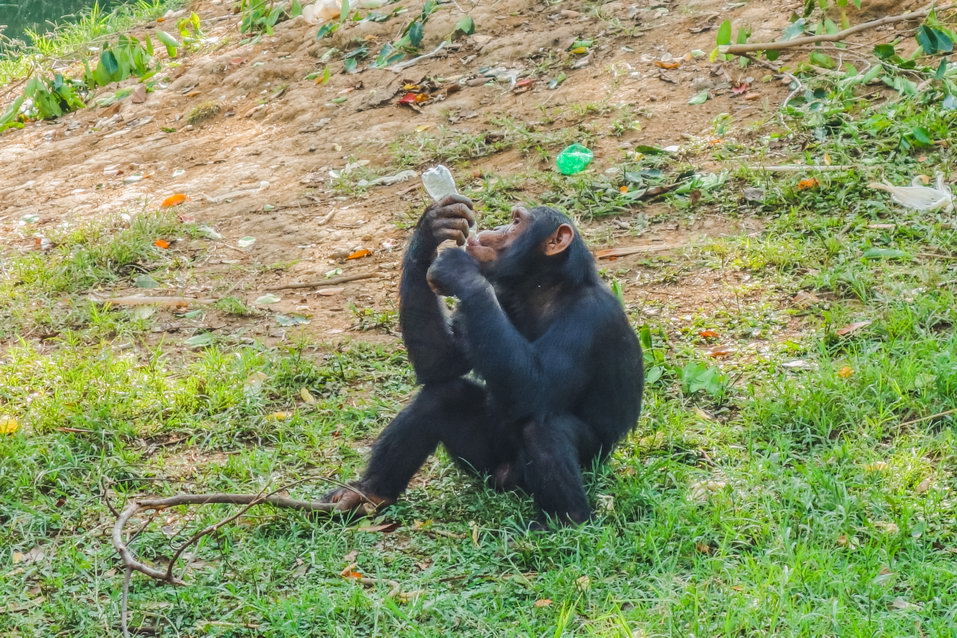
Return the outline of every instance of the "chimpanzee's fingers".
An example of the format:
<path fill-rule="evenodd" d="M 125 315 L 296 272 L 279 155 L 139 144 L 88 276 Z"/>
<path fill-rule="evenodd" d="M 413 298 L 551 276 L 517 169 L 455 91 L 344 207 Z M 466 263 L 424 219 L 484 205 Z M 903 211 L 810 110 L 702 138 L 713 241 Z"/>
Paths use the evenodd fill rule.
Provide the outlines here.
<path fill-rule="evenodd" d="M 437 233 L 444 230 L 452 229 L 467 234 L 469 229 L 469 224 L 468 220 L 462 217 L 450 217 L 448 218 L 440 218 L 435 220 L 432 225 L 432 230 Z"/>
<path fill-rule="evenodd" d="M 459 194 L 453 194 L 445 197 L 436 203 L 441 207 L 450 206 L 457 203 L 462 204 L 470 208 L 470 209 L 475 207 L 471 199 Z"/>
<path fill-rule="evenodd" d="M 467 240 L 467 233 L 456 229 L 445 228 L 434 231 L 434 237 L 440 242 L 448 240 L 455 241 L 459 246 L 464 245 Z"/>
<path fill-rule="evenodd" d="M 452 218 L 443 218 L 435 220 L 432 227 L 433 236 L 439 241 L 452 240 L 461 246 L 465 243 L 469 230 L 469 224 L 467 219 L 460 217 L 454 217 Z"/>
<path fill-rule="evenodd" d="M 437 219 L 461 218 L 467 220 L 469 225 L 475 224 L 475 215 L 473 210 L 469 207 L 460 203 L 453 203 L 453 204 L 436 208 L 433 215 Z"/>

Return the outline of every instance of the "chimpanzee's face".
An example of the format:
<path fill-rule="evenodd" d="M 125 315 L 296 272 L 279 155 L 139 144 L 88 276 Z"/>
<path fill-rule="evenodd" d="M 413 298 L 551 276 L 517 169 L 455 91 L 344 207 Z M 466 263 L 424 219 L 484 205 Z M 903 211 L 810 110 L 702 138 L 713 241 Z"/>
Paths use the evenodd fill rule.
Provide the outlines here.
<path fill-rule="evenodd" d="M 489 265 L 499 259 L 504 252 L 531 226 L 533 219 L 532 215 L 525 207 L 517 206 L 511 210 L 512 218 L 510 223 L 490 230 L 486 230 L 469 237 L 466 247 L 467 252 L 480 263 L 484 265 Z"/>

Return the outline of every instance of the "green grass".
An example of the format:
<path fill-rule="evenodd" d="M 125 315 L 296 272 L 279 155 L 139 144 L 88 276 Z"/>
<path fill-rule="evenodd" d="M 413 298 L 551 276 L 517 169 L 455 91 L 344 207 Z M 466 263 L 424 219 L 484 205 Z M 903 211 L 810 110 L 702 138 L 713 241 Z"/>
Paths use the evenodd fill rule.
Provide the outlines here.
<path fill-rule="evenodd" d="M 109 11 L 104 11 L 97 5 L 44 33 L 28 32 L 29 42 L 11 42 L 0 54 L 0 87 L 30 75 L 36 66 L 45 67 L 49 61 L 57 60 L 61 65 L 64 61 L 88 59 L 89 55 L 88 47 L 93 46 L 104 37 L 123 32 L 141 23 L 163 15 L 169 10 L 179 8 L 186 4 L 185 0 L 138 0 L 122 4 Z"/>
<path fill-rule="evenodd" d="M 957 339 L 940 336 L 940 321 L 954 319 L 952 295 L 932 295 L 917 306 L 892 307 L 851 344 L 813 346 L 814 372 L 778 374 L 734 397 L 738 415 L 706 420 L 693 408 L 709 404 L 667 385 L 652 388 L 643 427 L 591 481 L 591 493 L 613 496 L 613 508 L 592 525 L 541 537 L 522 532 L 532 510 L 524 497 L 491 493 L 451 468 L 446 459 L 429 463 L 421 484 L 386 518 L 402 525 L 387 535 L 291 512 L 258 511 L 199 544 L 184 590 L 133 579 L 133 626 L 159 626 L 164 633 L 231 635 L 363 635 L 389 633 L 416 635 L 632 635 L 850 635 L 948 635 L 957 581 L 953 558 L 957 535 L 948 503 L 954 488 L 955 431 L 946 419 L 899 427 L 901 421 L 957 405 L 952 369 L 957 365 Z M 338 353 L 302 347 L 285 350 L 250 348 L 169 356 L 160 348 L 117 353 L 111 341 L 81 343 L 66 337 L 53 348 L 24 344 L 8 347 L 1 366 L 3 410 L 15 413 L 26 429 L 0 441 L 3 527 L 0 542 L 35 562 L 6 553 L 1 578 L 4 607 L 25 609 L 0 620 L 0 629 L 30 635 L 115 633 L 119 584 L 113 552 L 103 532 L 112 520 L 97 492 L 108 481 L 115 501 L 127 494 L 197 489 L 245 491 L 307 478 L 297 495 L 316 498 L 328 487 L 319 476 L 352 476 L 362 463 L 355 448 L 369 440 L 412 390 L 412 378 L 401 352 L 357 346 Z M 135 543 L 144 557 L 157 561 L 193 530 L 227 515 L 228 507 L 166 514 Z M 337 575 L 352 561 L 364 575 L 399 581 L 410 599 L 384 599 L 388 586 L 366 588 Z M 298 399 L 303 387 L 318 400 L 312 405 Z M 835 373 L 844 364 L 855 370 L 848 380 Z M 280 409 L 293 413 L 286 419 L 269 418 Z"/>
<path fill-rule="evenodd" d="M 543 535 L 524 531 L 535 512 L 526 495 L 493 493 L 457 470 L 443 454 L 429 461 L 405 497 L 380 520 L 399 524 L 393 531 L 261 507 L 205 538 L 180 563 L 188 585 L 177 589 L 134 574 L 129 598 L 133 631 L 166 636 L 808 636 L 952 636 L 957 618 L 957 417 L 957 244 L 952 214 L 904 212 L 866 184 L 879 176 L 898 184 L 954 165 L 950 144 L 905 153 L 900 146 L 917 122 L 929 130 L 953 116 L 914 99 L 886 107 L 849 111 L 818 138 L 798 138 L 796 157 L 877 160 L 882 176 L 867 169 L 820 174 L 817 187 L 799 189 L 800 175 L 738 170 L 724 177 L 686 176 L 690 188 L 665 196 L 666 224 L 705 212 L 760 216 L 763 231 L 714 241 L 676 256 L 654 255 L 634 268 L 603 262 L 605 277 L 623 284 L 628 308 L 645 343 L 650 378 L 642 421 L 605 466 L 588 473 L 589 493 L 599 512 L 593 524 Z M 369 443 L 415 390 L 412 372 L 397 342 L 335 346 L 307 341 L 279 348 L 222 337 L 217 346 L 192 350 L 150 337 L 151 318 L 87 301 L 87 294 L 129 285 L 142 273 L 161 281 L 200 262 L 186 241 L 159 250 L 154 239 L 189 238 L 191 229 L 164 215 L 144 215 L 121 227 L 89 227 L 55 238 L 50 252 L 5 255 L 0 275 L 0 417 L 14 417 L 20 429 L 0 437 L 0 635 L 117 636 L 122 573 L 107 534 L 114 519 L 107 506 L 142 493 L 262 490 L 301 480 L 291 494 L 312 499 L 361 470 Z M 591 198 L 615 207 L 624 175 L 597 171 L 574 178 L 485 175 L 463 185 L 493 211 L 526 191 L 595 219 L 599 208 L 580 210 Z M 224 505 L 160 512 L 135 539 L 138 555 L 158 564 L 193 533 L 235 511 Z M 676 317 L 682 298 L 652 303 L 629 291 L 638 276 L 681 293 L 683 282 L 718 281 L 723 287 L 701 308 Z M 650 156 L 620 163 L 646 179 L 674 179 L 688 169 L 666 157 Z M 393 310 L 354 308 L 356 327 L 385 333 L 395 326 Z M 722 360 L 708 357 L 706 329 L 741 352 Z M 218 301 L 219 311 L 240 316 L 250 311 L 237 294 Z M 351 565 L 380 584 L 364 585 L 339 574 Z M 763 203 L 742 200 L 745 187 L 763 189 Z M 871 323 L 842 336 L 842 328 L 861 320 Z M 815 127 L 814 118 L 788 125 Z M 387 596 L 394 579 L 401 595 Z"/>
<path fill-rule="evenodd" d="M 129 225 L 103 226 L 87 225 L 66 230 L 58 230 L 46 236 L 53 248 L 42 251 L 32 251 L 9 261 L 0 280 L 0 339 L 8 339 L 17 335 L 52 334 L 89 325 L 112 326 L 122 332 L 134 325 L 116 321 L 113 313 L 105 312 L 81 293 L 97 291 L 105 286 L 118 284 L 133 285 L 139 277 L 146 276 L 161 282 L 171 269 L 183 264 L 186 257 L 154 245 L 157 240 L 173 241 L 189 234 L 189 228 L 177 222 L 174 214 L 165 212 L 135 217 Z M 142 322 L 133 322 L 143 328 Z"/>

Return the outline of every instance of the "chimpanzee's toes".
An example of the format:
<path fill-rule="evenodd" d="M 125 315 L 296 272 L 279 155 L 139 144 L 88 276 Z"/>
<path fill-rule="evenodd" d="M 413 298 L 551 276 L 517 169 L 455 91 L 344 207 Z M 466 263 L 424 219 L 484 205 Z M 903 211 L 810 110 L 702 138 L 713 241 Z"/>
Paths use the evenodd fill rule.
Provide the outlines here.
<path fill-rule="evenodd" d="M 333 504 L 332 513 L 350 518 L 370 515 L 380 511 L 393 504 L 395 499 L 382 497 L 370 492 L 362 483 L 357 481 L 327 493 L 323 498 L 321 502 Z"/>
<path fill-rule="evenodd" d="M 491 477 L 491 485 L 494 490 L 501 492 L 507 492 L 517 489 L 518 485 L 518 471 L 513 463 L 501 463 L 495 470 Z"/>

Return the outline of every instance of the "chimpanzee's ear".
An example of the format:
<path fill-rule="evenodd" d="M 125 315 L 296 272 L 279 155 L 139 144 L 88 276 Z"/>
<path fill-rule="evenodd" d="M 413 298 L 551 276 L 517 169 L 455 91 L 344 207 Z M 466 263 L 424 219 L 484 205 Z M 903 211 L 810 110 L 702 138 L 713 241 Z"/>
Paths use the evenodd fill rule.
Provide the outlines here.
<path fill-rule="evenodd" d="M 575 230 L 568 224 L 561 224 L 545 242 L 543 248 L 544 254 L 548 256 L 556 255 L 562 252 L 569 247 L 575 236 Z"/>

